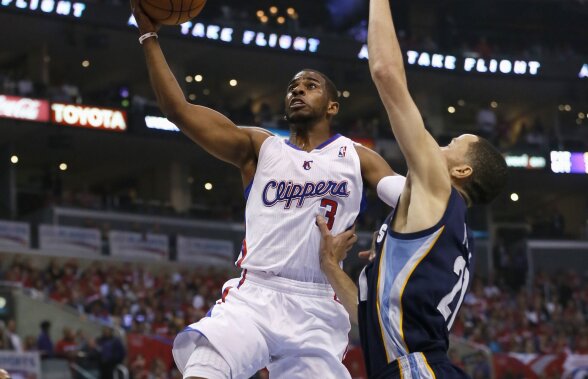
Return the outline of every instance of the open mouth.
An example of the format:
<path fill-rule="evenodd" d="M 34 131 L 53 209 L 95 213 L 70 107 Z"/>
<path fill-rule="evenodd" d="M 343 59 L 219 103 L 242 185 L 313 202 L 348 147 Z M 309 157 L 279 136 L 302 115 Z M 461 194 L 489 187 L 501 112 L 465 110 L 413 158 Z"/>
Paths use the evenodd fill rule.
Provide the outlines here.
<path fill-rule="evenodd" d="M 302 108 L 307 105 L 300 99 L 293 99 L 290 103 L 290 109 L 298 109 Z"/>

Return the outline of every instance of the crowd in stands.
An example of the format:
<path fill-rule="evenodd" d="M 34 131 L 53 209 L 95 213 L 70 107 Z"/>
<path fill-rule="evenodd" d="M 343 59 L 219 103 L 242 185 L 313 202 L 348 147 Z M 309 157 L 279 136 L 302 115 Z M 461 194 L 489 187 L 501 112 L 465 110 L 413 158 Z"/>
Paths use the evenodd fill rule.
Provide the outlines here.
<path fill-rule="evenodd" d="M 122 327 L 126 332 L 154 336 L 169 341 L 188 324 L 202 318 L 219 297 L 219 290 L 232 272 L 198 269 L 154 273 L 140 265 L 115 265 L 96 261 L 84 267 L 74 260 L 60 262 L 52 261 L 44 268 L 35 268 L 31 260 L 17 257 L 10 261 L 4 260 L 0 280 L 39 291 L 52 300 L 72 308 L 92 319 L 101 321 L 105 326 Z M 532 286 L 525 285 L 524 275 L 519 274 L 522 280 L 510 280 L 502 268 L 494 278 L 474 280 L 452 329 L 455 335 L 476 343 L 486 345 L 493 353 L 514 352 L 530 354 L 588 354 L 588 288 L 585 273 L 574 272 L 540 273 L 535 276 Z M 16 324 L 11 319 L 1 331 L 0 345 L 6 350 L 41 351 L 43 356 L 64 358 L 95 369 L 106 368 L 110 370 L 124 359 L 125 349 L 109 327 L 104 327 L 102 335 L 95 339 L 87 337 L 84 333 L 65 328 L 61 339 L 52 342 L 49 321 L 42 322 L 39 336 L 28 335 L 20 337 L 15 334 Z M 177 371 L 159 361 L 148 362 L 140 355 L 126 360 L 134 379 L 169 379 L 177 377 Z"/>
<path fill-rule="evenodd" d="M 465 297 L 463 306 L 453 328 L 453 333 L 474 342 L 488 346 L 492 352 L 513 352 L 531 354 L 588 354 L 588 295 L 587 278 L 584 274 L 572 271 L 553 274 L 539 273 L 535 278 L 531 287 L 523 286 L 516 288 L 511 287 L 500 278 L 495 281 L 475 280 L 470 291 Z"/>

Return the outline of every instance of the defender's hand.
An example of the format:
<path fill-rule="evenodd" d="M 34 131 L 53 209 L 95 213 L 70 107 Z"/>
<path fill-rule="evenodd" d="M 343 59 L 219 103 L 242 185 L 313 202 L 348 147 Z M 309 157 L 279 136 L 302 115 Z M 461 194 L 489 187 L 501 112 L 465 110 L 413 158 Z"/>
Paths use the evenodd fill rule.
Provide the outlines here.
<path fill-rule="evenodd" d="M 160 28 L 161 25 L 151 19 L 143 10 L 141 6 L 141 0 L 130 0 L 131 8 L 133 14 L 137 23 L 139 30 L 140 34 L 142 35 L 149 32 L 157 32 Z"/>
<path fill-rule="evenodd" d="M 349 250 L 350 250 L 357 240 L 357 236 L 355 233 L 355 226 L 349 230 L 343 232 L 334 237 L 328 229 L 325 219 L 319 215 L 316 220 L 321 233 L 320 260 L 321 268 L 324 268 L 331 264 L 339 265 L 339 262 L 344 260 Z"/>
<path fill-rule="evenodd" d="M 377 231 L 373 233 L 373 236 L 370 249 L 370 250 L 358 252 L 358 256 L 363 259 L 367 259 L 371 262 L 373 261 L 376 255 L 375 248 L 377 238 L 379 233 Z"/>

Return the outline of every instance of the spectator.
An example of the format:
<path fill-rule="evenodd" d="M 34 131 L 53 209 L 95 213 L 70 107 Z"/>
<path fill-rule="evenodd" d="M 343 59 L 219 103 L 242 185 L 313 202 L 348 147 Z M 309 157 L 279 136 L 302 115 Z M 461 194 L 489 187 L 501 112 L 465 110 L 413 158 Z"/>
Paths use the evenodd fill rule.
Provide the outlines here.
<path fill-rule="evenodd" d="M 113 335 L 112 329 L 107 327 L 102 327 L 102 335 L 97 340 L 98 351 L 100 352 L 100 379 L 113 379 L 113 372 L 117 365 L 122 363 L 126 355 L 125 349 L 120 339 Z"/>
<path fill-rule="evenodd" d="M 73 331 L 70 328 L 66 327 L 63 330 L 63 334 L 62 338 L 56 343 L 55 348 L 55 355 L 59 357 L 67 359 L 71 361 L 75 359 L 77 355 L 78 347 L 77 343 L 75 339 Z"/>
<path fill-rule="evenodd" d="M 17 334 L 16 329 L 16 323 L 14 319 L 10 319 L 7 324 L 7 335 L 9 344 L 12 349 L 18 352 L 23 352 L 23 346 L 22 341 L 19 335 Z"/>
<path fill-rule="evenodd" d="M 88 337 L 84 334 L 82 330 L 77 330 L 76 335 L 76 342 L 78 349 L 78 358 L 75 362 L 85 369 L 91 371 L 99 371 L 100 361 L 100 353 L 97 348 L 96 342 L 94 338 Z"/>
<path fill-rule="evenodd" d="M 37 349 L 40 353 L 42 358 L 48 358 L 53 356 L 54 350 L 54 346 L 50 336 L 50 329 L 51 325 L 50 321 L 46 320 L 42 321 L 40 325 L 41 331 L 37 339 Z"/>

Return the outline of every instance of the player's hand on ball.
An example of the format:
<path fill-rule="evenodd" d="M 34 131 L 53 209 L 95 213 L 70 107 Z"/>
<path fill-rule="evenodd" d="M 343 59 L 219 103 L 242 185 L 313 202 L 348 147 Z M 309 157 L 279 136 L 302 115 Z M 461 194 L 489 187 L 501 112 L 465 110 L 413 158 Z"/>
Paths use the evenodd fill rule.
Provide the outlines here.
<path fill-rule="evenodd" d="M 363 251 L 359 252 L 358 255 L 360 258 L 367 259 L 371 262 L 372 261 L 373 261 L 376 255 L 375 248 L 376 240 L 378 236 L 378 231 L 377 231 L 373 233 L 373 236 L 370 249 L 371 250 Z"/>
<path fill-rule="evenodd" d="M 143 10 L 141 6 L 141 0 L 130 0 L 131 8 L 133 14 L 137 23 L 141 35 L 150 32 L 156 32 L 160 29 L 160 25 L 152 20 Z"/>
<path fill-rule="evenodd" d="M 357 236 L 355 233 L 355 226 L 349 230 L 343 232 L 335 236 L 332 235 L 327 226 L 325 219 L 320 215 L 316 217 L 316 221 L 321 233 L 320 260 L 321 267 L 331 264 L 335 264 L 338 265 L 340 261 L 344 260 L 348 252 L 353 246 L 357 240 Z"/>

